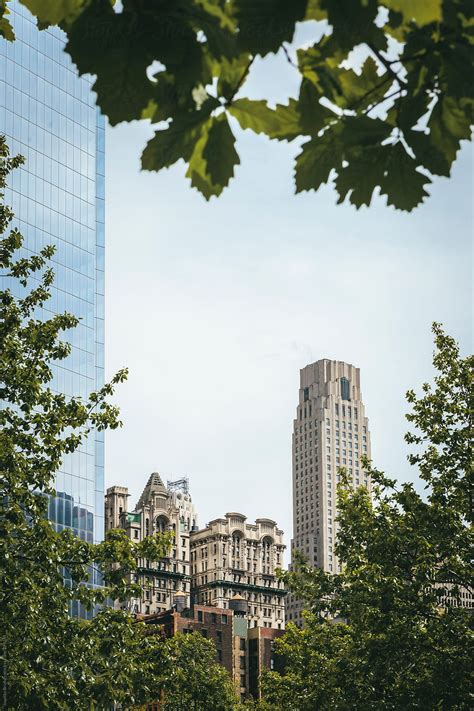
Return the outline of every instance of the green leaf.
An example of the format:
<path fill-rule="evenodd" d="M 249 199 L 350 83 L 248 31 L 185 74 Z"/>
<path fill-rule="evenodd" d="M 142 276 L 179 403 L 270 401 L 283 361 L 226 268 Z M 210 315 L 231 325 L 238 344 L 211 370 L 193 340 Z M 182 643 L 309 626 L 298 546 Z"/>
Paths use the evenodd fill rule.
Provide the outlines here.
<path fill-rule="evenodd" d="M 181 113 L 195 110 L 196 106 L 192 93 L 188 87 L 182 87 L 176 84 L 173 76 L 165 72 L 160 72 L 153 77 L 152 93 L 152 97 L 145 108 L 141 111 L 140 118 L 145 119 L 149 119 L 153 123 L 166 120 Z"/>
<path fill-rule="evenodd" d="M 473 116 L 473 102 L 468 100 L 461 102 L 455 100 L 451 97 L 447 96 L 440 96 L 435 106 L 428 122 L 428 127 L 430 131 L 430 141 L 441 154 L 444 155 L 449 165 L 454 161 L 462 139 L 469 139 L 471 134 L 471 127 Z"/>
<path fill-rule="evenodd" d="M 307 8 L 306 11 L 305 20 L 310 20 L 323 21 L 327 19 L 327 11 L 322 8 L 320 0 L 308 0 Z"/>
<path fill-rule="evenodd" d="M 331 170 L 340 168 L 341 162 L 341 154 L 338 145 L 332 142 L 324 136 L 321 138 L 314 138 L 303 144 L 302 151 L 296 158 L 295 177 L 296 192 L 300 192 L 304 190 L 316 190 L 324 183 L 328 182 L 329 177 Z"/>
<path fill-rule="evenodd" d="M 306 12 L 307 0 L 235 0 L 235 11 L 239 26 L 238 40 L 239 46 L 243 49 L 262 56 L 272 52 L 277 52 L 283 42 L 293 40 L 296 22 L 303 20 Z"/>
<path fill-rule="evenodd" d="M 179 89 L 180 93 L 191 92 L 206 72 L 203 47 L 199 42 L 187 16 L 179 13 L 179 7 L 174 10 L 174 5 L 165 5 L 158 14 L 152 8 L 136 10 L 135 4 L 127 3 L 122 12 L 116 13 L 108 2 L 89 4 L 68 30 L 68 41 L 66 48 L 81 74 L 88 73 L 98 75 L 94 88 L 98 94 L 98 102 L 114 124 L 120 121 L 139 118 L 153 96 L 153 83 L 148 80 L 146 72 L 154 60 L 160 61 Z M 163 27 L 169 28 L 164 33 Z"/>
<path fill-rule="evenodd" d="M 392 126 L 377 118 L 370 118 L 364 114 L 359 116 L 346 116 L 337 123 L 332 130 L 335 135 L 341 143 L 343 149 L 362 148 L 379 144 L 385 139 L 389 137 L 392 131 Z"/>
<path fill-rule="evenodd" d="M 354 205 L 358 208 L 364 205 L 370 205 L 373 192 L 376 187 L 380 185 L 384 177 L 385 169 L 385 159 L 386 147 L 381 146 L 366 149 L 362 152 L 355 153 L 351 159 L 349 164 L 338 169 L 338 175 L 335 180 L 335 185 L 339 195 L 339 203 L 343 202 L 348 193 L 350 193 L 350 203 Z"/>
<path fill-rule="evenodd" d="M 263 133 L 271 138 L 290 141 L 300 135 L 301 129 L 299 121 L 298 103 L 292 98 L 287 106 L 278 104 L 275 109 L 269 108 L 265 100 L 252 100 L 244 98 L 234 101 L 228 108 L 229 113 L 237 119 L 243 129 L 250 129 L 257 133 Z"/>
<path fill-rule="evenodd" d="M 64 22 L 69 23 L 75 20 L 81 13 L 91 0 L 20 0 L 21 3 L 29 9 L 31 13 L 37 17 L 40 23 L 44 23 L 57 25 Z"/>
<path fill-rule="evenodd" d="M 223 190 L 223 186 L 218 183 L 213 183 L 207 171 L 207 163 L 203 154 L 207 144 L 211 121 L 209 120 L 201 125 L 199 137 L 195 144 L 194 149 L 189 159 L 189 165 L 186 173 L 186 177 L 190 178 L 192 187 L 194 187 L 208 200 L 213 196 L 219 196 Z"/>
<path fill-rule="evenodd" d="M 234 166 L 240 163 L 239 157 L 234 147 L 235 142 L 235 138 L 229 125 L 226 114 L 222 113 L 217 117 L 212 118 L 208 131 L 207 140 L 202 153 L 203 158 L 206 163 L 206 172 L 212 183 L 226 187 L 234 174 Z"/>
<path fill-rule="evenodd" d="M 329 120 L 337 118 L 336 114 L 321 103 L 320 100 L 323 96 L 309 79 L 303 78 L 301 83 L 298 101 L 298 111 L 300 119 L 301 132 L 305 134 L 314 135 L 318 133 Z"/>
<path fill-rule="evenodd" d="M 206 121 L 212 109 L 212 103 L 210 102 L 199 111 L 177 116 L 171 123 L 167 129 L 156 131 L 154 136 L 147 144 L 142 154 L 142 169 L 158 171 L 175 163 L 180 159 L 189 160 L 201 133 L 202 124 Z"/>
<path fill-rule="evenodd" d="M 353 70 L 340 70 L 338 77 L 341 89 L 341 95 L 336 98 L 336 103 L 343 108 L 358 110 L 362 109 L 372 103 L 380 101 L 389 88 L 393 81 L 390 75 L 380 76 L 377 73 L 377 67 L 376 63 L 372 57 L 368 57 L 364 63 L 360 74 L 355 73 Z"/>
<path fill-rule="evenodd" d="M 431 97 L 428 92 L 422 91 L 416 94 L 408 93 L 404 96 L 397 98 L 394 104 L 388 111 L 386 120 L 393 126 L 398 126 L 404 130 L 413 128 L 418 122 L 428 111 L 428 107 L 431 102 Z"/>
<path fill-rule="evenodd" d="M 449 176 L 450 172 L 451 162 L 447 160 L 446 156 L 433 144 L 431 136 L 421 131 L 409 130 L 404 130 L 404 137 L 407 143 L 413 151 L 417 164 L 425 168 L 435 175 Z"/>
<path fill-rule="evenodd" d="M 386 38 L 382 29 L 375 24 L 379 6 L 377 0 L 352 0 L 348 2 L 344 0 L 321 0 L 321 6 L 327 11 L 328 21 L 333 27 L 332 35 L 336 43 L 344 50 L 349 50 L 361 43 L 369 43 L 379 49 L 385 49 L 387 45 Z"/>
<path fill-rule="evenodd" d="M 241 86 L 242 77 L 245 77 L 249 64 L 249 56 L 246 52 L 235 59 L 231 60 L 224 58 L 221 60 L 215 72 L 218 78 L 217 87 L 218 95 L 223 97 L 228 100 L 233 96 L 237 88 Z"/>
<path fill-rule="evenodd" d="M 423 201 L 428 194 L 423 187 L 431 182 L 430 178 L 417 170 L 417 162 L 407 153 L 402 144 L 399 142 L 394 145 L 387 146 L 387 156 L 385 164 L 385 175 L 381 183 L 381 193 L 387 195 L 387 203 L 400 210 L 410 211 Z"/>
<path fill-rule="evenodd" d="M 0 37 L 3 37 L 6 41 L 11 41 L 15 40 L 15 34 L 12 26 L 7 16 L 10 15 L 10 10 L 7 5 L 5 0 L 0 0 Z"/>
<path fill-rule="evenodd" d="M 414 21 L 420 26 L 434 22 L 440 22 L 443 16 L 442 9 L 442 0 L 384 0 L 383 4 L 388 8 L 394 11 L 402 14 L 406 22 Z"/>

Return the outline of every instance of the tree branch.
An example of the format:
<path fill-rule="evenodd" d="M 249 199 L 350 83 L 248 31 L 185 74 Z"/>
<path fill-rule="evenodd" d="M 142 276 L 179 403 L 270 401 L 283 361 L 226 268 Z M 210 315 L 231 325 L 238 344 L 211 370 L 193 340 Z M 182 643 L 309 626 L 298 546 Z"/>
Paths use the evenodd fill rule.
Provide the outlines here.
<path fill-rule="evenodd" d="M 256 57 L 252 57 L 252 58 L 248 63 L 234 90 L 229 98 L 226 103 L 230 105 L 236 95 L 243 84 L 253 62 Z"/>

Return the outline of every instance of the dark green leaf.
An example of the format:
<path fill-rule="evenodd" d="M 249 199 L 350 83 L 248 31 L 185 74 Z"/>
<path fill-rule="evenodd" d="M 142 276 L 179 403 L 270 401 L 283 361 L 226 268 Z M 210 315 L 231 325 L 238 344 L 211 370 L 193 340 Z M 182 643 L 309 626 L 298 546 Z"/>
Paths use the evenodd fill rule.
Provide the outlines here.
<path fill-rule="evenodd" d="M 350 193 L 350 202 L 358 208 L 364 205 L 370 206 L 373 191 L 380 185 L 384 178 L 387 147 L 380 146 L 366 149 L 362 152 L 356 152 L 351 156 L 349 164 L 338 169 L 338 174 L 335 180 L 335 185 L 339 195 L 339 203 L 343 202 L 347 194 Z"/>
<path fill-rule="evenodd" d="M 299 121 L 301 129 L 301 133 L 306 134 L 313 135 L 317 134 L 326 123 L 331 120 L 336 118 L 336 114 L 319 102 L 323 95 L 316 88 L 312 82 L 303 77 L 301 84 L 297 108 L 299 115 Z"/>
<path fill-rule="evenodd" d="M 445 158 L 449 166 L 454 161 L 462 139 L 470 139 L 473 116 L 473 102 L 467 100 L 460 102 L 448 96 L 440 96 L 433 110 L 428 123 L 428 127 L 430 131 L 430 140 L 433 145 Z"/>
<path fill-rule="evenodd" d="M 387 203 L 401 210 L 410 211 L 419 204 L 428 196 L 424 186 L 432 182 L 430 178 L 417 170 L 417 162 L 412 158 L 408 154 L 400 142 L 387 147 L 387 158 L 385 164 L 386 173 L 381 183 L 381 193 L 387 195 Z"/>
<path fill-rule="evenodd" d="M 449 176 L 451 163 L 447 159 L 445 155 L 439 151 L 437 147 L 432 143 L 431 136 L 421 131 L 405 130 L 404 135 L 406 141 L 414 153 L 417 164 L 425 168 L 435 175 Z"/>
<path fill-rule="evenodd" d="M 249 0 L 235 0 L 235 10 L 239 28 L 238 41 L 240 47 L 244 50 L 263 56 L 271 52 L 277 52 L 283 42 L 292 40 L 294 34 L 296 22 L 304 19 L 308 0 Z"/>
<path fill-rule="evenodd" d="M 219 64 L 218 68 L 216 72 L 218 79 L 217 87 L 218 95 L 223 97 L 228 100 L 233 96 L 237 88 L 241 86 L 242 78 L 246 76 L 250 60 L 249 55 L 245 53 L 235 59 L 231 60 L 222 59 Z"/>
<path fill-rule="evenodd" d="M 226 187 L 234 174 L 234 166 L 240 163 L 240 159 L 234 147 L 235 139 L 225 114 L 220 114 L 219 116 L 211 119 L 211 123 L 208 132 L 207 140 L 202 154 L 205 161 L 207 170 L 211 183 Z"/>
<path fill-rule="evenodd" d="M 348 3 L 344 0 L 321 0 L 321 5 L 328 13 L 328 22 L 333 26 L 333 37 L 343 50 L 349 50 L 361 43 L 369 43 L 378 49 L 386 49 L 387 43 L 383 30 L 376 26 L 374 22 L 378 11 L 378 0 L 352 0 Z"/>
<path fill-rule="evenodd" d="M 147 170 L 158 170 L 170 166 L 180 159 L 189 160 L 201 133 L 202 124 L 206 121 L 214 105 L 210 102 L 199 111 L 177 116 L 167 129 L 156 131 L 154 136 L 147 144 L 142 155 L 142 169 Z"/>
<path fill-rule="evenodd" d="M 295 178 L 296 192 L 300 192 L 304 190 L 316 190 L 324 183 L 328 181 L 331 171 L 340 167 L 341 163 L 341 153 L 338 145 L 324 138 L 314 138 L 304 144 L 301 152 L 296 159 Z"/>

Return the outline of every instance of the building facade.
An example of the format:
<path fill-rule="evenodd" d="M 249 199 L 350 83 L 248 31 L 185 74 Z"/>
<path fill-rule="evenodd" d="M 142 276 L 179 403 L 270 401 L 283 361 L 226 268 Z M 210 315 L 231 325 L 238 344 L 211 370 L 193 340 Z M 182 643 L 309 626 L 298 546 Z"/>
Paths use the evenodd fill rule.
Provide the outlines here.
<path fill-rule="evenodd" d="M 129 493 L 127 487 L 113 486 L 107 489 L 105 500 L 105 531 L 115 528 L 123 528 L 132 540 L 139 542 L 147 536 L 162 532 L 172 531 L 174 535 L 174 543 L 167 557 L 155 562 L 144 559 L 140 561 L 139 582 L 144 589 L 143 597 L 132 601 L 132 611 L 141 614 L 154 614 L 170 609 L 177 592 L 182 592 L 186 597 L 186 605 L 190 603 L 191 586 L 190 567 L 190 536 L 197 527 L 197 516 L 185 479 L 181 486 L 176 487 L 173 482 L 169 482 L 169 487 L 165 486 L 160 475 L 155 471 L 150 476 L 137 504 L 132 512 L 128 510 Z"/>
<path fill-rule="evenodd" d="M 339 469 L 344 468 L 353 486 L 365 485 L 370 491 L 370 480 L 361 463 L 361 457 L 371 455 L 369 426 L 362 399 L 359 368 L 343 362 L 324 359 L 308 365 L 300 371 L 300 383 L 298 403 L 293 424 L 292 450 L 293 490 L 293 537 L 291 548 L 302 552 L 313 566 L 335 573 L 340 571 L 340 565 L 334 552 L 334 548 L 337 532 L 337 486 L 340 479 Z M 287 619 L 300 624 L 302 604 L 290 595 L 287 599 Z"/>
<path fill-rule="evenodd" d="M 281 669 L 281 660 L 274 655 L 273 641 L 283 634 L 283 630 L 259 627 L 249 627 L 249 620 L 247 614 L 247 604 L 243 597 L 237 595 L 228 601 L 227 608 L 195 604 L 190 608 L 183 608 L 183 597 L 178 595 L 171 610 L 147 617 L 143 620 L 151 631 L 169 636 L 173 636 L 179 632 L 186 634 L 196 632 L 213 641 L 216 648 L 216 659 L 228 672 L 242 701 L 252 695 L 256 699 L 260 697 L 259 678 L 264 669 Z"/>
<path fill-rule="evenodd" d="M 283 542 L 283 533 L 274 521 L 264 518 L 257 519 L 255 523 L 248 523 L 244 515 L 237 513 L 227 513 L 225 517 L 211 521 L 204 529 L 193 532 L 190 541 L 191 563 L 191 585 L 194 604 L 214 605 L 226 609 L 235 594 L 241 595 L 248 605 L 248 626 L 278 629 L 285 629 L 285 613 L 284 598 L 286 593 L 282 582 L 276 578 L 276 568 L 283 568 L 285 546 Z"/>
<path fill-rule="evenodd" d="M 56 251 L 52 263 L 56 276 L 51 298 L 41 312 L 45 318 L 66 311 L 80 317 L 80 324 L 67 335 L 72 344 L 70 357 L 54 367 L 53 388 L 67 395 L 85 395 L 103 385 L 104 376 L 104 143 L 105 133 L 104 120 L 98 113 L 91 87 L 92 78 L 80 77 L 64 49 L 64 36 L 57 27 L 39 31 L 35 20 L 23 5 L 14 0 L 9 5 L 16 38 L 14 42 L 0 40 L 0 132 L 5 134 L 11 153 L 24 155 L 25 165 L 13 172 L 5 197 L 15 214 L 15 224 L 26 239 L 21 252 L 25 255 L 37 254 L 45 245 L 55 245 Z M 51 500 L 49 515 L 58 530 L 68 527 L 84 540 L 99 541 L 103 537 L 104 451 L 103 433 L 96 433 L 74 454 L 66 456 L 56 478 L 57 497 Z M 8 279 L 0 276 L 0 281 L 4 286 Z M 20 292 L 18 285 L 12 285 L 18 296 Z"/>

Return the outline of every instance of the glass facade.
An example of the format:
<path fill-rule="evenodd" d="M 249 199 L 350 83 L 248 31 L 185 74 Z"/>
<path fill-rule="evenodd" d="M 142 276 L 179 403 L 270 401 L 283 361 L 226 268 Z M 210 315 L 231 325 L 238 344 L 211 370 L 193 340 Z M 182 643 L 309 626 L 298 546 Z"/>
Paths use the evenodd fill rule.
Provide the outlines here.
<path fill-rule="evenodd" d="M 51 298 L 40 315 L 47 318 L 55 313 L 67 311 L 81 318 L 80 325 L 66 335 L 72 346 L 70 357 L 54 368 L 53 388 L 68 395 L 86 395 L 104 384 L 104 123 L 96 108 L 89 77 L 79 77 L 68 55 L 63 52 L 64 40 L 61 31 L 55 27 L 39 32 L 33 18 L 23 6 L 15 1 L 10 4 L 16 41 L 10 43 L 0 38 L 0 132 L 5 134 L 12 154 L 22 153 L 26 160 L 25 165 L 13 173 L 5 198 L 15 211 L 15 221 L 25 239 L 24 250 L 26 254 L 37 253 L 44 245 L 53 244 L 56 248 L 53 264 L 56 276 Z M 50 516 L 57 528 L 70 527 L 84 540 L 97 541 L 103 538 L 104 465 L 104 433 L 96 433 L 79 451 L 66 457 L 56 479 L 57 498 L 50 503 Z"/>

